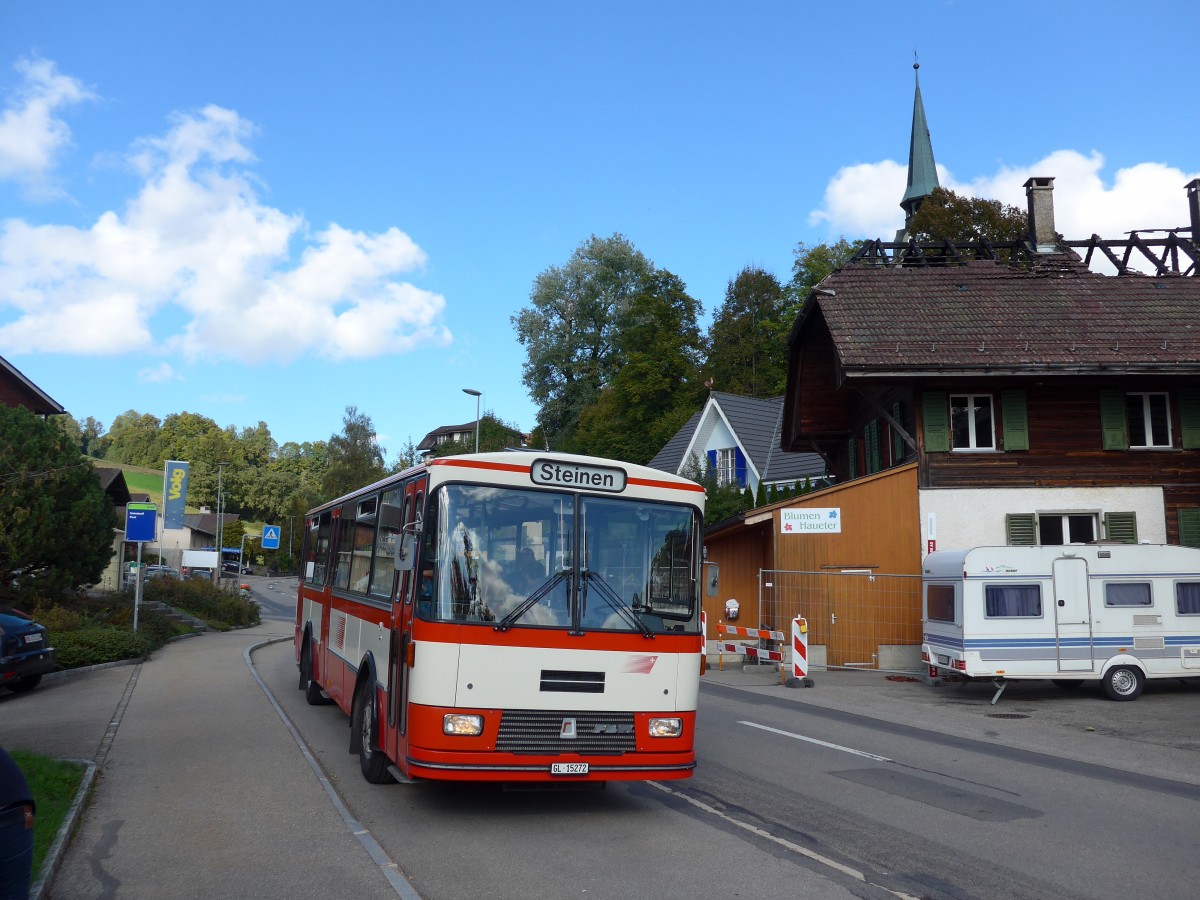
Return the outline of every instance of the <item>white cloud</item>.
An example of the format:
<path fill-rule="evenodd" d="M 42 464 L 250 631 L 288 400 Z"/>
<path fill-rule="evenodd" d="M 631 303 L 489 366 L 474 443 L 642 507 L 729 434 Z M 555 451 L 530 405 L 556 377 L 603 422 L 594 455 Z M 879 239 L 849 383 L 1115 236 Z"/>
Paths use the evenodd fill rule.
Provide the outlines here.
<path fill-rule="evenodd" d="M 182 376 L 178 375 L 169 363 L 164 362 L 155 367 L 140 370 L 137 374 L 137 379 L 139 383 L 147 384 L 164 382 L 174 380 L 183 380 Z"/>
<path fill-rule="evenodd" d="M 1185 184 L 1200 176 L 1198 172 L 1188 173 L 1163 163 L 1149 162 L 1119 169 L 1108 183 L 1102 176 L 1104 157 L 1094 150 L 1088 156 L 1072 150 L 1059 150 L 1025 167 L 1004 167 L 994 174 L 963 181 L 941 165 L 937 168 L 941 185 L 960 194 L 992 198 L 1025 211 L 1027 204 L 1023 185 L 1029 177 L 1054 176 L 1055 229 L 1069 239 L 1086 239 L 1094 233 L 1105 239 L 1119 239 L 1130 230 L 1181 227 L 1189 224 Z M 830 237 L 844 235 L 848 238 L 877 237 L 889 241 L 903 224 L 903 213 L 898 204 L 905 190 L 907 167 L 890 160 L 840 169 L 827 186 L 822 207 L 809 215 L 810 225 L 825 224 Z"/>
<path fill-rule="evenodd" d="M 248 146 L 255 127 L 231 110 L 210 106 L 192 115 L 176 115 L 167 134 L 139 141 L 129 161 L 143 182 L 122 211 L 105 211 L 90 228 L 31 224 L 15 218 L 0 223 L 0 353 L 51 351 L 81 354 L 172 353 L 187 361 L 231 358 L 246 362 L 285 361 L 308 353 L 335 358 L 360 358 L 400 352 L 422 345 L 449 345 L 452 336 L 442 322 L 445 298 L 399 279 L 426 264 L 425 254 L 406 234 L 394 227 L 374 235 L 332 224 L 309 239 L 305 219 L 264 204 L 248 167 L 255 159 Z M 150 322 L 167 307 L 183 312 L 186 323 L 174 334 L 154 334 Z"/>
<path fill-rule="evenodd" d="M 0 114 L 0 180 L 15 180 L 36 196 L 57 193 L 48 179 L 61 151 L 70 143 L 71 133 L 65 122 L 55 115 L 61 108 L 95 98 L 78 80 L 59 74 L 53 61 L 27 59 L 16 62 L 15 68 L 23 80 Z"/>

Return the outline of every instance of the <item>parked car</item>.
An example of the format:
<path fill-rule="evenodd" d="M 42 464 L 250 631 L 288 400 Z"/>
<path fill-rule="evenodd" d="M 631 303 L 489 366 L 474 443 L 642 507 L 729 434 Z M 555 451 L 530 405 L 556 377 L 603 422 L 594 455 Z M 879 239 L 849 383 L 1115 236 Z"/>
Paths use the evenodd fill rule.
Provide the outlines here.
<path fill-rule="evenodd" d="M 213 576 L 213 570 L 208 568 L 192 567 L 191 568 L 185 567 L 183 570 L 183 578 L 196 578 L 211 581 Z"/>
<path fill-rule="evenodd" d="M 54 649 L 49 646 L 45 628 L 26 614 L 9 606 L 0 605 L 0 684 L 14 692 L 30 691 L 39 684 L 44 674 L 53 671 L 55 667 Z"/>
<path fill-rule="evenodd" d="M 239 567 L 239 563 L 226 561 L 222 565 L 222 574 L 251 574 L 252 571 L 250 565 L 243 565 Z"/>
<path fill-rule="evenodd" d="M 172 567 L 164 565 L 151 565 L 147 567 L 146 574 L 147 579 L 155 577 L 165 577 L 179 579 L 183 577 L 179 571 Z"/>

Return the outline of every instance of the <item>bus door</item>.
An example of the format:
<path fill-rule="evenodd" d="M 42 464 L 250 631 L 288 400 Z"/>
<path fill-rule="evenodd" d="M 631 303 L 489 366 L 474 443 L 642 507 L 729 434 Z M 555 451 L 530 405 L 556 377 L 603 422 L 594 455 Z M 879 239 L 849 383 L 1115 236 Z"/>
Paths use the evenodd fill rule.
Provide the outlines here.
<path fill-rule="evenodd" d="M 398 573 L 392 607 L 392 624 L 389 682 L 387 744 L 388 756 L 398 763 L 402 762 L 407 743 L 405 736 L 407 732 L 407 702 L 413 619 L 416 589 L 420 579 L 420 570 L 416 566 Z M 422 521 L 426 479 L 418 478 L 410 481 L 403 487 L 403 524 L 407 529 Z M 419 542 L 410 537 L 412 552 L 416 553 Z"/>

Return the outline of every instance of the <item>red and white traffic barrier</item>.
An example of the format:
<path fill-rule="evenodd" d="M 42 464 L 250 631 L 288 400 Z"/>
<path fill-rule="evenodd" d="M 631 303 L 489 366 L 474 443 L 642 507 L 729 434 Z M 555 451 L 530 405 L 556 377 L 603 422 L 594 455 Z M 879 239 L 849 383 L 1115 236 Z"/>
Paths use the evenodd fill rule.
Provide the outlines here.
<path fill-rule="evenodd" d="M 813 682 L 808 676 L 808 622 L 803 616 L 797 616 L 792 623 L 792 675 L 785 683 L 790 687 L 804 686 L 809 687 L 813 686 Z"/>
<path fill-rule="evenodd" d="M 718 654 L 719 668 L 723 670 L 723 653 L 730 653 L 761 662 L 778 662 L 783 672 L 783 652 L 779 650 L 771 650 L 755 646 L 718 641 Z M 722 624 L 718 633 L 731 636 L 755 639 L 762 641 L 773 641 L 779 646 L 783 646 L 785 636 L 782 632 Z"/>
<path fill-rule="evenodd" d="M 701 610 L 700 659 L 700 672 L 702 676 L 707 671 L 707 617 L 706 612 Z"/>

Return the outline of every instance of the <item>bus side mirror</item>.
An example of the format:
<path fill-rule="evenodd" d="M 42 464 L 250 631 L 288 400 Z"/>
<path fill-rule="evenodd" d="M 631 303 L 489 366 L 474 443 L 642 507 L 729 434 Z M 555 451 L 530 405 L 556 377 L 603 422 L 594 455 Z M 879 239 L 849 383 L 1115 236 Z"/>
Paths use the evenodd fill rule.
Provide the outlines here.
<path fill-rule="evenodd" d="M 719 568 L 718 564 L 705 562 L 705 591 L 707 596 L 712 597 L 717 596 L 719 587 Z"/>
<path fill-rule="evenodd" d="M 404 527 L 397 536 L 394 558 L 394 566 L 397 571 L 409 571 L 414 568 L 415 562 L 417 542 L 420 532 L 418 524 L 411 524 Z"/>

